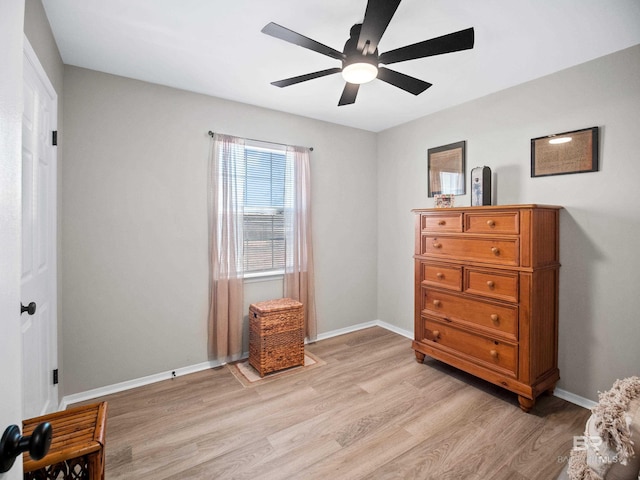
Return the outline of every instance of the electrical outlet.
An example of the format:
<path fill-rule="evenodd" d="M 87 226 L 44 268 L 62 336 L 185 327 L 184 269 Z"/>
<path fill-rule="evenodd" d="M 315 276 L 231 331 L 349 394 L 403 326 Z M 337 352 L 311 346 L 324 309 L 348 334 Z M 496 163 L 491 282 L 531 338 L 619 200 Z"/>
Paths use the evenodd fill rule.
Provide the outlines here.
<path fill-rule="evenodd" d="M 174 371 L 172 371 L 172 378 L 176 378 L 176 372 Z"/>

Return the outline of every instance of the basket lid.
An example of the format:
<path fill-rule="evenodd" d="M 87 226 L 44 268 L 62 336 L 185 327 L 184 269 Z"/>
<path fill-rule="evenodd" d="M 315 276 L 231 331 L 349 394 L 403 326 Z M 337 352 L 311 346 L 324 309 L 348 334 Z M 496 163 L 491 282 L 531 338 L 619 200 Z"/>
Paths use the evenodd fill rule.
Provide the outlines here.
<path fill-rule="evenodd" d="M 297 301 L 290 298 L 280 298 L 282 299 L 277 299 L 260 302 L 255 303 L 250 305 L 250 310 L 255 311 L 261 314 L 274 312 L 291 309 L 292 308 L 298 308 L 303 306 L 303 304 Z"/>

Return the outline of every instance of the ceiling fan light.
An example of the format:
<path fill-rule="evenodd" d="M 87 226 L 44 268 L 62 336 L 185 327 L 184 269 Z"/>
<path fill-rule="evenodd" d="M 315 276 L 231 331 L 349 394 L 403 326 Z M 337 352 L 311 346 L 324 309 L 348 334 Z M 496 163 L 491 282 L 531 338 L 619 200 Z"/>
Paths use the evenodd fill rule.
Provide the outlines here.
<path fill-rule="evenodd" d="M 352 63 L 345 66 L 342 70 L 342 75 L 345 81 L 354 84 L 361 84 L 369 82 L 375 79 L 378 73 L 378 68 L 370 63 L 360 62 L 358 63 Z"/>

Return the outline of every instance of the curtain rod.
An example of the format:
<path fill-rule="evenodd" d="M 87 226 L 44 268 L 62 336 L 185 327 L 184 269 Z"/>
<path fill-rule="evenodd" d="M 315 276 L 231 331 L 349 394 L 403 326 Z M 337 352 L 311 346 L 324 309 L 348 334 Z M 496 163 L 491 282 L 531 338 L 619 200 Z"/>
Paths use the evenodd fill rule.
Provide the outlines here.
<path fill-rule="evenodd" d="M 276 145 L 282 145 L 284 144 L 279 144 L 275 142 L 260 140 L 247 138 L 247 140 L 258 142 L 269 143 Z M 210 130 L 208 133 L 209 136 L 213 137 L 215 133 L 216 132 L 214 132 Z M 313 151 L 315 149 L 312 147 L 308 147 L 310 151 Z"/>

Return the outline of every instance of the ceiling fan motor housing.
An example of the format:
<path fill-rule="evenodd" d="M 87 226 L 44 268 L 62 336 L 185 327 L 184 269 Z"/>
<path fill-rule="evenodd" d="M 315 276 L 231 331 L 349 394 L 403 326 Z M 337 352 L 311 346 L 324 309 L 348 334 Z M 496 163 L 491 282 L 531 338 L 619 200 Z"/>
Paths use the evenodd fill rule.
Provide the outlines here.
<path fill-rule="evenodd" d="M 343 49 L 344 57 L 342 62 L 343 68 L 356 63 L 365 63 L 370 64 L 377 68 L 379 63 L 378 60 L 378 50 L 376 47 L 375 51 L 370 54 L 367 52 L 362 52 L 358 51 L 357 46 L 362 24 L 355 24 L 350 31 L 350 37 L 345 44 Z M 367 43 L 364 50 L 366 50 L 369 44 Z"/>

